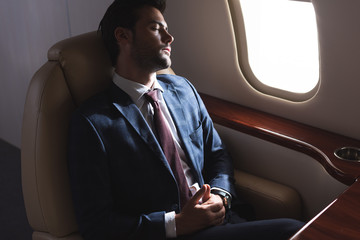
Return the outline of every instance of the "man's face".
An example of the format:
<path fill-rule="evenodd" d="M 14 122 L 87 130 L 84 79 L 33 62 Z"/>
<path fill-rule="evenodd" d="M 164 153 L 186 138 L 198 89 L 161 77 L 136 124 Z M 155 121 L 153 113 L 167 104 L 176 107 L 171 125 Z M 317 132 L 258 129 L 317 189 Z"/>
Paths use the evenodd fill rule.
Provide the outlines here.
<path fill-rule="evenodd" d="M 153 72 L 170 67 L 171 63 L 170 54 L 171 56 L 171 49 L 170 45 L 174 39 L 168 32 L 167 24 L 165 21 L 163 16 L 159 10 L 155 8 L 151 7 L 144 7 L 138 11 L 139 19 L 135 26 L 133 37 L 131 54 L 137 64 L 144 70 Z"/>

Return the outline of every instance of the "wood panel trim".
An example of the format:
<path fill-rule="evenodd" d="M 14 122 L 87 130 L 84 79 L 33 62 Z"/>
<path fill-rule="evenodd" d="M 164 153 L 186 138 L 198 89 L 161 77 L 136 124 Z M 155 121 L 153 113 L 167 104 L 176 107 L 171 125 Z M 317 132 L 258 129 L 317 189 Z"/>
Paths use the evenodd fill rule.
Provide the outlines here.
<path fill-rule="evenodd" d="M 322 164 L 328 173 L 342 183 L 349 185 L 353 184 L 360 174 L 360 163 L 356 162 L 340 160 L 334 155 L 334 151 L 339 148 L 347 146 L 354 147 L 360 147 L 360 141 L 356 139 L 351 138 L 323 130 L 260 111 L 246 107 L 204 94 L 200 94 L 206 106 L 208 111 L 214 122 L 224 126 L 277 144 L 306 154 L 312 157 Z"/>
<path fill-rule="evenodd" d="M 358 180 L 349 188 L 308 223 L 298 232 L 290 240 L 311 240 L 324 239 L 328 240 L 351 239 L 360 239 L 360 231 L 359 227 L 360 217 L 360 206 L 358 203 L 360 196 L 360 183 Z"/>

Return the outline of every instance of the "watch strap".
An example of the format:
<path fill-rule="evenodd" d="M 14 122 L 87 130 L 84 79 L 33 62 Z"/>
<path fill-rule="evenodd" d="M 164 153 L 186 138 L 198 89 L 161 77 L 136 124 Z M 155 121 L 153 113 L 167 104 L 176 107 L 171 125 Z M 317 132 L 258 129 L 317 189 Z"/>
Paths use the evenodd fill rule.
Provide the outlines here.
<path fill-rule="evenodd" d="M 229 210 L 231 207 L 231 203 L 232 199 L 231 195 L 224 191 L 217 189 L 212 189 L 211 192 L 213 194 L 219 195 L 222 198 L 223 204 L 226 210 Z"/>

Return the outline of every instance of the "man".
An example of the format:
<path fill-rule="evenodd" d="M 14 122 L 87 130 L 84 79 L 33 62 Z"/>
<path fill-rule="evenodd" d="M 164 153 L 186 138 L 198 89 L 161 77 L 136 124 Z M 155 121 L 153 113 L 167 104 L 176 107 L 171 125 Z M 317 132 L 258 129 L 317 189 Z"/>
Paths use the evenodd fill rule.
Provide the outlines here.
<path fill-rule="evenodd" d="M 267 221 L 249 222 L 236 216 L 230 209 L 231 201 L 236 199 L 231 161 L 196 90 L 185 78 L 171 75 L 156 75 L 156 71 L 170 67 L 171 44 L 174 39 L 168 32 L 167 25 L 162 14 L 165 9 L 165 0 L 116 0 L 108 9 L 100 24 L 100 30 L 115 70 L 112 84 L 108 90 L 90 99 L 74 113 L 71 124 L 69 150 L 69 167 L 75 211 L 80 231 L 85 239 L 162 239 L 175 237 L 182 239 L 286 239 L 303 225 L 295 220 L 283 219 Z M 164 135 L 171 137 L 164 140 Z"/>

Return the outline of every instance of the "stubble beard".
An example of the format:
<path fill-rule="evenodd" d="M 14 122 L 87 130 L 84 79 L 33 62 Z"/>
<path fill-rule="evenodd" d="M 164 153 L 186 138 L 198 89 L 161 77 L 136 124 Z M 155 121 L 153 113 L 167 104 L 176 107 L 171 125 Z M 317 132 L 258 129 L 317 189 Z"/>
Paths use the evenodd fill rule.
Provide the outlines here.
<path fill-rule="evenodd" d="M 161 54 L 162 50 L 158 50 L 153 48 L 152 49 L 148 47 L 144 46 L 139 46 L 139 44 L 135 44 L 133 50 L 133 56 L 135 60 L 139 67 L 145 71 L 151 72 L 155 72 L 161 70 L 169 68 L 171 65 L 171 60 L 170 56 L 166 55 L 165 57 L 165 53 Z"/>

